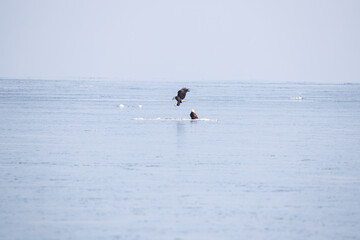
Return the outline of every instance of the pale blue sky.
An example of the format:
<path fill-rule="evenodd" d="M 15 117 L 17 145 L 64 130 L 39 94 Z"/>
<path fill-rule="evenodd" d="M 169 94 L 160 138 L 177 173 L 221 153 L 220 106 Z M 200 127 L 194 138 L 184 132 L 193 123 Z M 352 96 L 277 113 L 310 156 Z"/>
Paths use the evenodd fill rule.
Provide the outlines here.
<path fill-rule="evenodd" d="M 62 79 L 92 77 L 114 78 L 121 80 L 167 80 L 171 81 L 212 80 L 225 80 L 283 82 L 327 82 L 331 83 L 360 82 L 360 1 L 354 0 L 201 0 L 131 0 L 127 1 L 91 0 L 0 0 L 0 77 Z"/>

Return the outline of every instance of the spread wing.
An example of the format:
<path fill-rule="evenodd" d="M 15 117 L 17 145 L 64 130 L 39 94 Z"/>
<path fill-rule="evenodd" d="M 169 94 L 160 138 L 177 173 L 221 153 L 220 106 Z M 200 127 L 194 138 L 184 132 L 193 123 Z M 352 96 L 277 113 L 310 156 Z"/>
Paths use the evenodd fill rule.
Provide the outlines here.
<path fill-rule="evenodd" d="M 182 88 L 182 89 L 178 91 L 178 95 L 177 96 L 181 98 L 179 99 L 184 99 L 186 95 L 187 92 L 190 91 L 188 88 Z"/>

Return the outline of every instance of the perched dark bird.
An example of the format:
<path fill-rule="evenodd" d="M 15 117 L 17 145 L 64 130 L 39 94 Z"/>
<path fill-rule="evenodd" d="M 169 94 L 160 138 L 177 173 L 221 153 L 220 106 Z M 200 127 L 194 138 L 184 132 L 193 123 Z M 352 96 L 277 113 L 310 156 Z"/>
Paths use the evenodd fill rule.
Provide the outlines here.
<path fill-rule="evenodd" d="M 176 106 L 180 106 L 181 103 L 187 101 L 182 99 L 186 98 L 185 97 L 187 92 L 190 92 L 190 89 L 186 88 L 181 88 L 183 89 L 179 90 L 177 96 L 176 96 L 172 99 L 176 99 L 177 100 L 177 104 L 174 105 Z"/>
<path fill-rule="evenodd" d="M 198 117 L 196 113 L 195 114 L 194 110 L 193 108 L 190 114 L 191 119 L 198 119 Z"/>

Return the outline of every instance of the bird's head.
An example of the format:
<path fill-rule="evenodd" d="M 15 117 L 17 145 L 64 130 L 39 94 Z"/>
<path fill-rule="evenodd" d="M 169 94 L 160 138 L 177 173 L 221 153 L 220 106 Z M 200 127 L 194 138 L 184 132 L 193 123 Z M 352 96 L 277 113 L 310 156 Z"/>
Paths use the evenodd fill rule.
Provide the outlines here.
<path fill-rule="evenodd" d="M 195 113 L 194 109 L 192 109 L 191 112 Z"/>

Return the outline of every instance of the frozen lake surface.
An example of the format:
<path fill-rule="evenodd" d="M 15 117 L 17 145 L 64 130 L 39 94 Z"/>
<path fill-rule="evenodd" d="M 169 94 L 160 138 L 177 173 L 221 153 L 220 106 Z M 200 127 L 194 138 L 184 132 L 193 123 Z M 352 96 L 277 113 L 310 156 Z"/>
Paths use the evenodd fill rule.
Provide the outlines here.
<path fill-rule="evenodd" d="M 214 239 L 293 239 L 360 239 L 360 84 L 275 84 L 220 82 L 150 83 L 90 80 L 64 81 L 8 80 L 2 79 L 0 86 L 0 240 L 45 239 L 120 239 L 162 240 L 175 239 L 209 240 Z M 174 108 L 175 101 L 170 100 L 182 86 L 190 88 L 186 102 Z M 202 121 L 189 121 L 191 109 L 195 110 Z"/>

